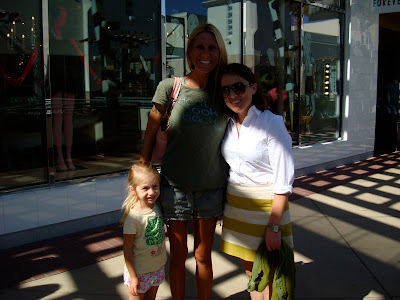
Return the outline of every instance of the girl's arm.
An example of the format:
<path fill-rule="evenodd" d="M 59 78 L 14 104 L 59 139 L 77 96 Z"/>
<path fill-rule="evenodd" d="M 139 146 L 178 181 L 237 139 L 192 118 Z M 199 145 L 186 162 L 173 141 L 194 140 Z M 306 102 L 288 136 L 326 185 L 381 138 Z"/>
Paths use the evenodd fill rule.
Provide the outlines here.
<path fill-rule="evenodd" d="M 123 234 L 123 250 L 125 262 L 126 265 L 131 279 L 129 288 L 128 289 L 129 291 L 132 295 L 137 296 L 138 294 L 137 289 L 138 291 L 138 287 L 139 281 L 136 272 L 134 264 L 134 257 L 133 248 L 134 244 L 135 234 Z"/>
<path fill-rule="evenodd" d="M 274 194 L 273 204 L 271 214 L 269 221 L 269 224 L 280 225 L 281 221 L 288 199 L 288 194 Z M 268 251 L 280 250 L 281 246 L 281 231 L 276 232 L 276 233 L 272 231 L 272 228 L 268 226 L 266 231 L 265 238 L 266 245 Z"/>
<path fill-rule="evenodd" d="M 140 158 L 141 161 L 151 161 L 152 154 L 154 146 L 155 140 L 156 135 L 161 123 L 163 117 L 166 111 L 166 108 L 159 104 L 155 103 L 149 114 L 148 121 L 144 137 L 143 142 Z"/>

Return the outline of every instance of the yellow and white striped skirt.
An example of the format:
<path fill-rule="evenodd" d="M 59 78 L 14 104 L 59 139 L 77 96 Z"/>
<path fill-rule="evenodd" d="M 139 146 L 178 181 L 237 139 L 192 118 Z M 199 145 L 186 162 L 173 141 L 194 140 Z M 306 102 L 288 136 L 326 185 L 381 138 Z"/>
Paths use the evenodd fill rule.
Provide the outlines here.
<path fill-rule="evenodd" d="M 227 192 L 227 200 L 225 204 L 223 216 L 223 225 L 220 248 L 225 253 L 242 259 L 248 261 L 254 261 L 258 247 L 265 239 L 265 234 L 272 208 L 274 194 L 273 191 L 273 185 L 257 185 L 253 186 L 228 183 Z M 287 202 L 281 221 L 280 228 L 283 240 L 293 249 L 293 240 L 289 206 Z"/>

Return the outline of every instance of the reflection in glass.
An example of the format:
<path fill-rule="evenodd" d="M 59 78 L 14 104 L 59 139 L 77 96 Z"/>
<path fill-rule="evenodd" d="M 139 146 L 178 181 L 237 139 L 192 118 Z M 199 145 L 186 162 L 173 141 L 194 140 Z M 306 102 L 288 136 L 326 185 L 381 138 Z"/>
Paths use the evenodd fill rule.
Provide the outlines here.
<path fill-rule="evenodd" d="M 254 35 L 254 49 L 250 48 L 247 52 L 247 66 L 253 62 L 253 68 L 259 80 L 259 86 L 268 101 L 269 108 L 273 113 L 282 115 L 286 126 L 293 139 L 293 141 L 296 145 L 298 137 L 298 107 L 300 71 L 301 58 L 300 53 L 300 30 L 301 24 L 300 3 L 294 2 L 260 0 L 255 2 L 252 13 L 257 16 L 257 20 Z M 254 51 L 254 58 L 250 55 Z"/>
<path fill-rule="evenodd" d="M 53 183 L 52 166 L 56 166 L 55 181 L 126 171 L 138 157 L 154 91 L 159 81 L 165 77 L 182 76 L 190 72 L 184 55 L 188 36 L 200 22 L 210 22 L 219 29 L 225 41 L 229 62 L 242 62 L 251 67 L 258 77 L 261 90 L 268 99 L 271 111 L 282 115 L 295 145 L 299 145 L 331 140 L 339 138 L 341 93 L 341 31 L 344 1 L 326 0 L 305 4 L 300 1 L 281 0 L 225 1 L 188 1 L 166 0 L 165 36 L 161 38 L 161 3 L 157 1 L 145 1 L 83 0 L 79 1 L 59 0 L 49 1 L 48 16 L 44 16 L 49 38 L 42 41 L 41 1 L 17 1 L 3 0 L 0 17 L 0 190 L 40 183 Z M 44 62 L 42 49 L 49 49 L 49 60 Z M 165 57 L 161 49 L 166 49 Z"/>
<path fill-rule="evenodd" d="M 300 109 L 300 144 L 307 144 L 316 142 L 333 140 L 339 138 L 340 96 L 340 92 L 338 88 L 340 81 L 340 22 L 340 17 L 339 13 L 326 10 L 319 7 L 309 6 L 305 5 L 303 9 L 303 47 L 304 51 L 303 58 L 303 62 Z"/>
<path fill-rule="evenodd" d="M 47 173 L 45 151 L 44 103 L 43 92 L 43 73 L 41 25 L 41 12 L 40 1 L 9 1 L 5 0 L 1 2 L 0 25 L 0 164 L 0 189 L 6 189 L 47 182 Z"/>
<path fill-rule="evenodd" d="M 340 22 L 341 14 L 335 10 L 331 11 L 319 6 L 305 5 L 301 6 L 299 2 L 278 0 L 272 1 L 261 0 L 253 2 L 257 5 L 251 7 L 254 11 L 250 11 L 249 15 L 257 15 L 257 22 L 253 22 L 254 26 L 254 46 L 251 45 L 251 37 L 247 37 L 246 46 L 245 61 L 248 66 L 253 66 L 255 72 L 259 79 L 259 85 L 269 102 L 269 108 L 273 113 L 282 115 L 287 128 L 293 139 L 293 145 L 299 145 L 332 140 L 339 138 L 340 120 L 340 79 L 341 65 Z"/>
<path fill-rule="evenodd" d="M 58 0 L 49 2 L 49 35 L 50 41 L 49 86 L 52 110 L 52 127 L 54 150 L 54 164 L 56 168 L 56 181 L 124 171 L 130 168 L 133 161 L 138 159 L 142 138 L 147 122 L 147 114 L 151 105 L 151 99 L 157 83 L 161 79 L 160 26 L 160 9 L 158 1 L 125 1 L 118 4 L 112 0 L 82 1 L 74 1 Z"/>

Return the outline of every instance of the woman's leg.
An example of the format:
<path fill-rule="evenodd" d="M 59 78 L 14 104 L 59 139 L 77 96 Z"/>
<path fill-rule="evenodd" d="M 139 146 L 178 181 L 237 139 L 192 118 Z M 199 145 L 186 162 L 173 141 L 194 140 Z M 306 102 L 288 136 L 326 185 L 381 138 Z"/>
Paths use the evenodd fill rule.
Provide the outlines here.
<path fill-rule="evenodd" d="M 270 275 L 270 282 L 263 292 L 259 292 L 255 291 L 250 292 L 251 299 L 254 300 L 269 300 L 270 298 L 270 287 L 272 286 L 272 282 L 271 277 Z M 249 277 L 250 279 L 252 272 L 253 263 L 252 261 L 248 261 L 242 260 L 245 270 L 246 273 Z"/>
<path fill-rule="evenodd" d="M 73 163 L 72 160 L 71 154 L 72 150 L 73 134 L 73 115 L 75 100 L 75 95 L 71 93 L 66 93 L 68 94 L 64 94 L 64 136 L 66 147 L 65 163 L 66 163 L 69 170 L 75 170 L 76 168 Z"/>
<path fill-rule="evenodd" d="M 159 286 L 152 286 L 144 295 L 144 300 L 155 300 L 156 298 L 156 296 Z"/>
<path fill-rule="evenodd" d="M 213 276 L 211 254 L 213 243 L 215 231 L 216 221 L 217 223 L 217 217 L 212 217 L 210 218 L 193 218 L 194 232 L 194 244 L 196 264 L 196 283 L 197 287 L 198 299 L 210 299 L 212 286 Z"/>
<path fill-rule="evenodd" d="M 187 243 L 187 239 L 188 221 L 174 220 L 169 220 L 168 232 L 168 236 L 170 244 L 170 252 L 169 275 L 169 281 L 171 290 L 172 298 L 175 300 L 184 300 L 185 295 L 186 275 L 185 264 L 188 253 Z"/>
<path fill-rule="evenodd" d="M 64 171 L 68 170 L 67 166 L 65 165 L 62 146 L 62 135 L 63 113 L 63 97 L 62 93 L 57 93 L 52 96 L 51 100 L 53 113 L 53 133 L 54 143 L 56 147 L 57 159 L 56 164 L 57 170 Z"/>

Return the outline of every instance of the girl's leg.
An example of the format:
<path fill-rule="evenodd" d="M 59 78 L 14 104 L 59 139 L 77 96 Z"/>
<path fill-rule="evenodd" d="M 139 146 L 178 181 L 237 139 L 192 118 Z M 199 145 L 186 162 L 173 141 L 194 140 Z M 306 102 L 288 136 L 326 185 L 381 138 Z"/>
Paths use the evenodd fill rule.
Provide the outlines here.
<path fill-rule="evenodd" d="M 211 254 L 213 243 L 217 218 L 218 217 L 212 217 L 210 218 L 193 218 L 194 230 L 194 244 L 196 264 L 196 283 L 197 287 L 198 299 L 210 299 L 212 286 L 213 276 Z"/>
<path fill-rule="evenodd" d="M 264 290 L 263 292 L 258 292 L 256 291 L 250 292 L 251 299 L 254 300 L 269 300 L 270 298 L 270 293 L 272 285 L 272 282 L 271 277 L 270 275 L 270 280 L 268 285 Z M 245 270 L 246 273 L 249 277 L 250 279 L 252 272 L 253 263 L 252 261 L 248 261 L 242 260 Z"/>
<path fill-rule="evenodd" d="M 140 292 L 137 296 L 135 296 L 130 293 L 129 294 L 129 290 L 128 290 L 129 296 L 129 300 L 144 300 L 145 298 L 145 294 L 141 294 Z"/>
<path fill-rule="evenodd" d="M 185 264 L 188 253 L 187 244 L 187 239 L 188 221 L 176 220 L 169 220 L 168 234 L 170 245 L 170 252 L 169 275 L 169 281 L 171 290 L 172 298 L 175 300 L 184 300 L 185 295 L 186 275 Z"/>
<path fill-rule="evenodd" d="M 156 296 L 159 286 L 152 286 L 144 295 L 144 300 L 155 300 L 156 298 Z"/>

